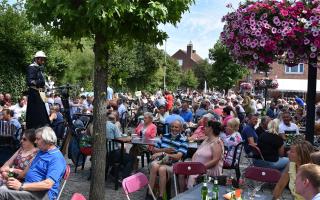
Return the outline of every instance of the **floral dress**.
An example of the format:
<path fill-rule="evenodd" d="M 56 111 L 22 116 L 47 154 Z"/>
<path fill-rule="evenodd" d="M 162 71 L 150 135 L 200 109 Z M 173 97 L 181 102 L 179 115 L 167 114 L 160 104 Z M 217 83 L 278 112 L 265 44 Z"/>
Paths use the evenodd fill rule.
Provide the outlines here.
<path fill-rule="evenodd" d="M 239 132 L 234 132 L 233 134 L 229 135 L 227 135 L 224 133 L 221 134 L 220 137 L 221 138 L 223 142 L 225 147 L 224 164 L 224 165 L 229 166 L 231 166 L 235 149 L 236 145 L 238 145 L 242 140 L 242 138 Z M 240 153 L 240 149 L 239 151 L 236 153 Z M 236 160 L 236 162 L 235 165 L 237 162 Z"/>
<path fill-rule="evenodd" d="M 14 159 L 13 164 L 16 169 L 24 170 L 26 167 L 30 165 L 33 158 L 34 158 L 38 151 L 37 149 L 30 154 L 26 156 L 23 157 L 22 154 L 22 149 L 20 149 L 16 158 Z"/>

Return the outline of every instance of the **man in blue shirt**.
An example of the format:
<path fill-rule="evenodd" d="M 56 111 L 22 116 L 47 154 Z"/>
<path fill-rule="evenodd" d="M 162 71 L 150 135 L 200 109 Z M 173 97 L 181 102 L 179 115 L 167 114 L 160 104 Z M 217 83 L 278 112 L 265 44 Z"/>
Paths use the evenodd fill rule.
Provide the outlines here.
<path fill-rule="evenodd" d="M 157 174 L 159 174 L 159 185 L 160 189 L 159 194 L 160 192 L 158 199 L 162 199 L 163 195 L 165 192 L 167 180 L 168 180 L 172 171 L 172 163 L 180 160 L 187 155 L 188 145 L 186 139 L 181 134 L 183 129 L 183 125 L 180 121 L 176 120 L 169 125 L 171 129 L 170 133 L 164 134 L 160 142 L 157 143 L 153 151 L 152 159 L 160 159 L 152 162 L 151 165 L 149 181 L 151 189 L 153 189 L 156 181 Z M 147 194 L 147 199 L 150 199 L 150 194 Z"/>
<path fill-rule="evenodd" d="M 66 163 L 64 158 L 62 154 L 59 150 L 55 145 L 57 141 L 56 135 L 53 130 L 49 127 L 44 127 L 36 130 L 36 143 L 39 150 L 30 167 L 25 177 L 25 182 L 21 182 L 14 178 L 9 178 L 6 186 L 0 186 L 0 200 L 15 199 L 21 199 L 25 200 L 38 199 L 45 199 L 54 200 L 58 197 L 60 181 L 64 174 L 66 169 Z"/>
<path fill-rule="evenodd" d="M 250 154 L 250 151 L 249 144 L 257 146 L 258 137 L 257 135 L 254 127 L 255 127 L 258 121 L 258 114 L 250 114 L 246 117 L 248 118 L 248 123 L 243 129 L 241 133 L 242 138 L 244 142 L 244 148 L 246 153 L 249 154 Z"/>
<path fill-rule="evenodd" d="M 189 105 L 187 101 L 183 101 L 182 104 L 180 112 L 180 116 L 184 119 L 185 123 L 186 121 L 187 123 L 192 121 L 193 117 L 193 115 L 189 108 Z"/>

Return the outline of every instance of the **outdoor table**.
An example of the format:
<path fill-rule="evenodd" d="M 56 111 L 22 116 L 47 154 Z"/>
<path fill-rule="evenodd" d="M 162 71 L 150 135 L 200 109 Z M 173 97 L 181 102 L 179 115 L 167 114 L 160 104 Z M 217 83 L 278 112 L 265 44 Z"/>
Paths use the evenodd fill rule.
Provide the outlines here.
<path fill-rule="evenodd" d="M 175 200 L 200 200 L 201 198 L 201 191 L 202 183 L 201 183 L 186 191 L 177 195 L 177 196 L 171 199 Z M 270 194 L 262 193 L 264 192 L 260 191 L 255 194 L 255 199 L 264 200 L 268 200 L 272 199 L 272 195 Z M 224 200 L 223 195 L 227 193 L 226 190 L 227 188 L 228 187 L 219 185 L 219 199 Z M 245 189 L 243 193 L 242 191 L 242 199 L 251 199 L 248 197 L 250 197 L 252 190 Z M 212 189 L 212 183 L 208 183 L 208 186 L 209 194 Z"/>
<path fill-rule="evenodd" d="M 135 144 L 140 145 L 148 145 L 155 146 L 158 141 L 160 141 L 160 137 L 156 137 L 151 139 L 143 138 L 139 137 L 135 135 L 135 136 L 132 137 L 128 136 L 121 137 L 113 139 L 111 140 L 118 143 L 120 143 L 121 147 L 121 156 L 120 160 L 122 161 L 122 160 L 124 153 L 124 144 L 127 143 Z M 198 147 L 198 143 L 194 142 L 190 143 L 188 143 L 188 155 L 190 151 L 194 153 L 197 149 Z M 128 139 L 132 138 L 131 139 L 131 140 Z"/>

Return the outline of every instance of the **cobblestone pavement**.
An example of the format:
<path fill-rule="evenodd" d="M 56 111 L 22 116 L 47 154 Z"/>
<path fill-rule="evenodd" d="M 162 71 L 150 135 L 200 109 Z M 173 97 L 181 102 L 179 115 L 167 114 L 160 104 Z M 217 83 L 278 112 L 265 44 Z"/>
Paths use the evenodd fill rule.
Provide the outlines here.
<path fill-rule="evenodd" d="M 90 168 L 90 162 L 88 158 L 84 170 L 81 170 L 81 167 L 78 167 L 77 173 L 74 173 L 74 166 L 68 158 L 68 162 L 71 167 L 71 173 L 68 181 L 62 194 L 61 200 L 67 200 L 71 199 L 72 194 L 77 192 L 82 194 L 88 199 L 90 187 L 90 182 L 88 179 Z M 106 182 L 105 187 L 106 192 L 105 197 L 106 200 L 125 200 L 126 198 L 122 189 L 120 185 L 118 191 L 114 190 L 114 184 L 109 176 Z M 133 200 L 145 200 L 146 188 L 133 194 L 129 196 Z M 294 198 L 292 198 L 288 189 L 286 189 L 283 194 L 282 197 L 283 200 L 290 200 Z M 263 193 L 271 193 L 273 186 L 268 186 L 263 187 Z M 241 169 L 244 169 L 248 164 L 246 158 L 241 160 Z M 234 176 L 234 171 L 226 170 L 228 171 L 224 171 L 225 174 Z M 148 171 L 146 167 L 140 170 L 140 171 L 148 175 Z M 175 189 L 172 189 L 173 194 Z"/>

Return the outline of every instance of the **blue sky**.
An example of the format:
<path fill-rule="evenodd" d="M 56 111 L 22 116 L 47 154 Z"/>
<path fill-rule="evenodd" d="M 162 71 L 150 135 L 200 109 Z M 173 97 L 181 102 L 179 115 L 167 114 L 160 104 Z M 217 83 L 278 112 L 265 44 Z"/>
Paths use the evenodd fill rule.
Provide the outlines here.
<path fill-rule="evenodd" d="M 193 45 L 193 49 L 203 58 L 208 58 L 208 49 L 213 47 L 216 42 L 219 38 L 220 33 L 223 29 L 223 25 L 221 19 L 230 9 L 226 8 L 226 4 L 232 3 L 233 7 L 237 9 L 240 0 L 196 0 L 194 5 L 190 7 L 189 11 L 184 14 L 180 23 L 175 27 L 171 25 L 167 25 L 161 26 L 162 30 L 166 31 L 169 36 L 166 45 L 166 50 L 169 55 L 172 55 L 179 49 L 187 50 L 186 49 L 187 44 L 191 41 Z M 161 49 L 165 49 L 162 45 Z"/>

